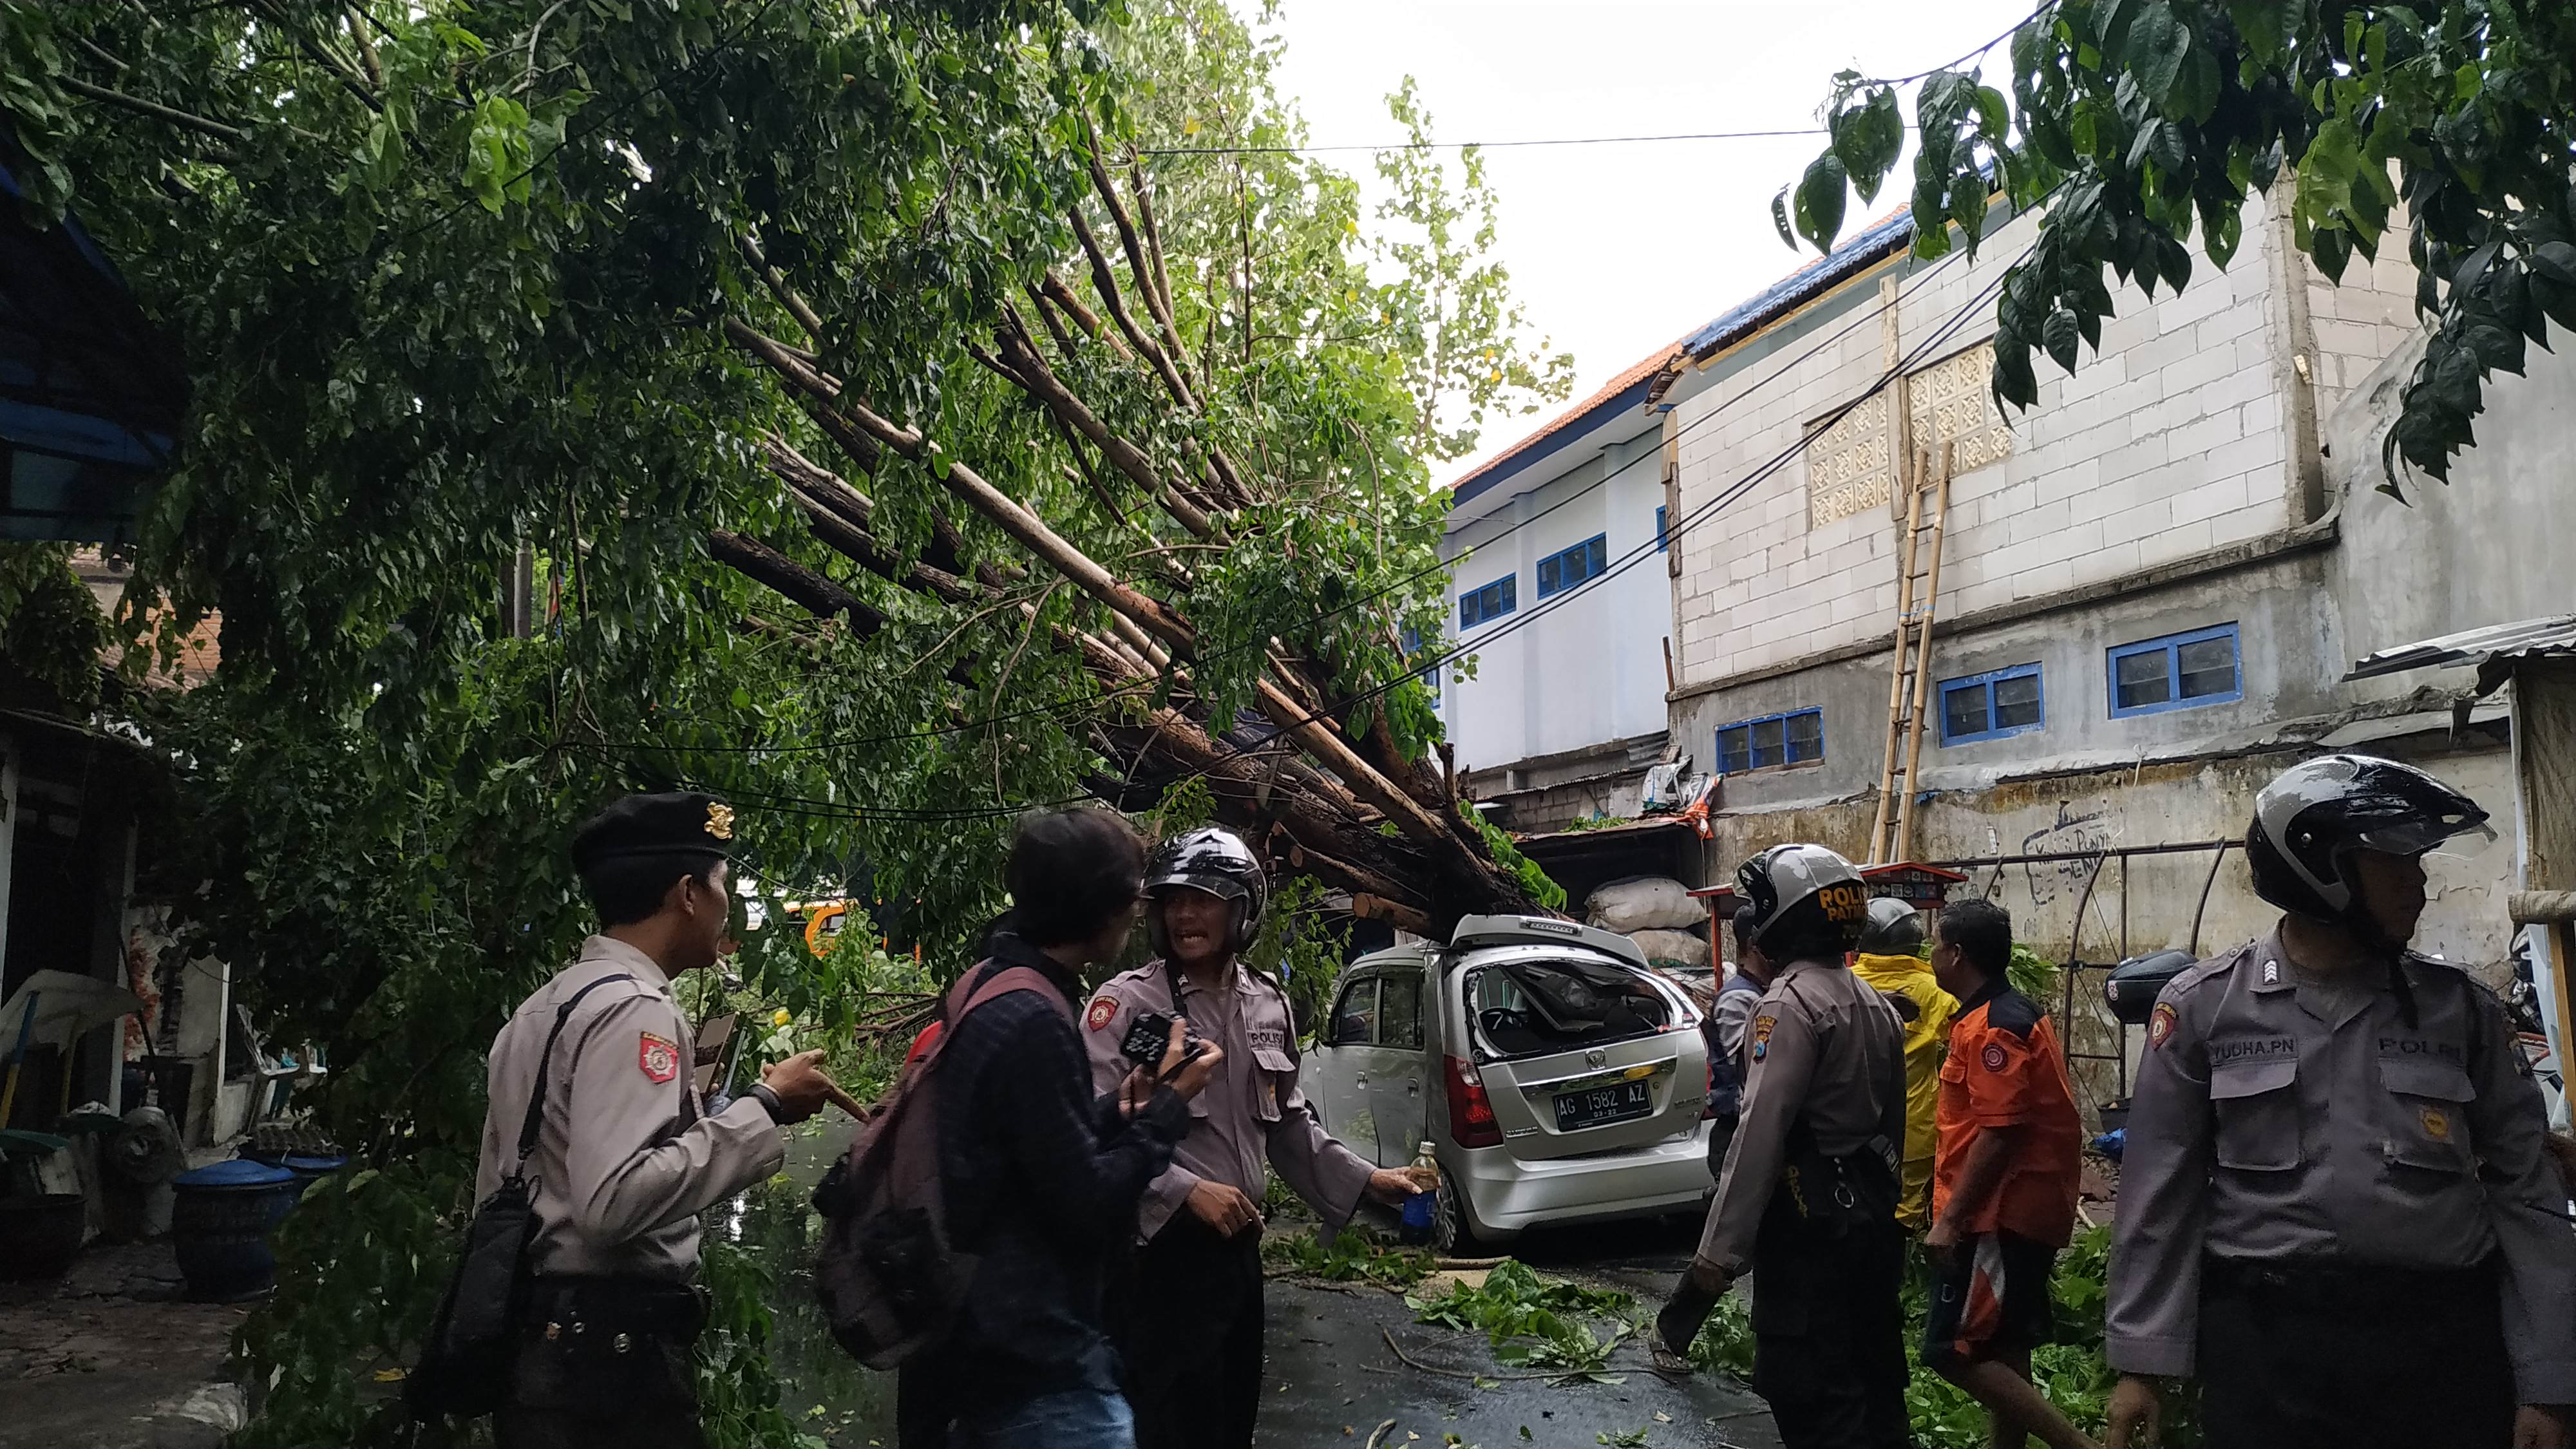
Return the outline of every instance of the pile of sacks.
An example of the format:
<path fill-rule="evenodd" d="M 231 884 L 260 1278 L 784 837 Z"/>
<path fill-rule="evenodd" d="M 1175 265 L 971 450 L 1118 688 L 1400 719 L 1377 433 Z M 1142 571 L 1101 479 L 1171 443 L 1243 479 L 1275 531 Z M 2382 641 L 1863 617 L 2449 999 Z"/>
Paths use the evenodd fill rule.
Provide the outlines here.
<path fill-rule="evenodd" d="M 1706 932 L 1708 915 L 1705 904 L 1691 897 L 1681 882 L 1665 877 L 1639 876 L 1610 882 L 1597 888 L 1586 901 L 1586 921 L 1590 926 L 1630 937 L 1654 966 L 1706 973 L 1713 965 Z"/>

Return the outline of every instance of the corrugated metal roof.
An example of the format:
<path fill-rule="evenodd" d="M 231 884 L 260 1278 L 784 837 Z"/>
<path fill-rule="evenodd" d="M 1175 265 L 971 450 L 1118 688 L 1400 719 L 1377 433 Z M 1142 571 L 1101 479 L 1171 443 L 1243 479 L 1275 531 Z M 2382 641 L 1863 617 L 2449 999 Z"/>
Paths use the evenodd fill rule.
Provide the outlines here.
<path fill-rule="evenodd" d="M 1910 206 L 1895 211 L 1675 343 L 1667 345 L 1619 374 L 1595 394 L 1563 412 L 1529 435 L 1451 484 L 1454 502 L 1469 500 L 1555 450 L 1547 442 L 1605 411 L 1632 405 L 1626 394 L 1646 386 L 1638 401 L 1652 402 L 1661 394 L 1652 381 L 1680 357 L 1700 358 L 1757 331 L 1808 300 L 1912 243 L 1913 227 Z"/>
<path fill-rule="evenodd" d="M 1910 244 L 1913 234 L 1912 210 L 1907 206 L 1888 215 L 1777 283 L 1706 324 L 1683 342 L 1682 348 L 1696 360 L 1757 331 L 1786 312 Z"/>
<path fill-rule="evenodd" d="M 1596 393 L 1554 417 L 1537 430 L 1450 484 L 1455 500 L 1462 502 L 1478 495 L 1497 482 L 1553 450 L 1540 446 L 1576 425 L 1591 421 L 1595 414 L 1631 405 L 1622 395 L 1637 389 L 1682 353 L 1680 342 L 1667 344 L 1619 374 Z"/>
<path fill-rule="evenodd" d="M 2427 667 L 2484 666 L 2497 659 L 2550 655 L 2576 654 L 2576 615 L 2558 615 L 2475 629 L 2376 652 L 2358 661 L 2344 679 L 2356 680 Z M 2481 677 L 2482 692 L 2493 685 Z"/>

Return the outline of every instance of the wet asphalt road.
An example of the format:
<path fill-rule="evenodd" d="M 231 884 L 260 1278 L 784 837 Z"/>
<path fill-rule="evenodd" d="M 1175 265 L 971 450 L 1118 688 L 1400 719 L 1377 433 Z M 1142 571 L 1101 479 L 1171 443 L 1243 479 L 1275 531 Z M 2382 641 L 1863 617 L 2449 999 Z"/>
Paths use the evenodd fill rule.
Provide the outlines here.
<path fill-rule="evenodd" d="M 1404 1449 L 1453 1443 L 1488 1449 L 1527 1444 L 1556 1449 L 1611 1443 L 1773 1449 L 1779 1442 L 1760 1400 L 1722 1375 L 1703 1373 L 1673 1384 L 1650 1372 L 1642 1345 L 1623 1342 L 1611 1360 L 1619 1384 L 1534 1382 L 1507 1377 L 1520 1371 L 1497 1365 L 1482 1335 L 1417 1324 L 1400 1296 L 1380 1290 L 1274 1280 L 1270 1285 L 1265 1396 L 1258 1442 L 1264 1446 L 1362 1444 L 1381 1422 L 1396 1421 L 1383 1443 Z M 1650 1312 L 1688 1259 L 1697 1224 L 1648 1223 L 1534 1234 L 1514 1245 L 1514 1254 L 1545 1273 L 1636 1294 L 1636 1312 Z"/>
<path fill-rule="evenodd" d="M 1268 1285 L 1265 1385 L 1258 1443 L 1266 1449 L 1362 1446 L 1383 1421 L 1396 1421 L 1382 1442 L 1386 1449 L 1443 1449 L 1452 1444 L 1488 1449 L 1596 1449 L 1605 1442 L 1663 1449 L 1775 1449 L 1779 1442 L 1760 1400 L 1723 1375 L 1706 1373 L 1670 1383 L 1651 1372 L 1641 1343 L 1622 1342 L 1608 1371 L 1622 1382 L 1563 1384 L 1510 1378 L 1521 1371 L 1497 1364 L 1483 1335 L 1415 1324 L 1401 1296 L 1378 1288 L 1277 1279 Z M 800 1186 L 779 1185 L 754 1197 L 729 1225 L 735 1238 L 778 1272 L 771 1357 L 781 1380 L 781 1407 L 805 1430 L 837 1449 L 894 1445 L 892 1376 L 860 1369 L 834 1346 L 816 1311 L 806 1267 L 811 1227 Z M 1513 1245 L 1511 1253 L 1544 1273 L 1635 1295 L 1631 1316 L 1651 1312 L 1689 1259 L 1698 1224 L 1668 1220 L 1533 1233 Z"/>

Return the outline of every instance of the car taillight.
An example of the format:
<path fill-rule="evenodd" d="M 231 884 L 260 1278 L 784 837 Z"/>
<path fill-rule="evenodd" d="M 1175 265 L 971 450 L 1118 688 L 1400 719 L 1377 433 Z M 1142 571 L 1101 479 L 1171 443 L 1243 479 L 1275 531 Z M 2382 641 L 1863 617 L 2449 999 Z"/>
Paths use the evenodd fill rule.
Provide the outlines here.
<path fill-rule="evenodd" d="M 1466 1059 L 1453 1056 L 1445 1058 L 1445 1080 L 1452 1138 L 1460 1147 L 1474 1148 L 1498 1145 L 1502 1140 L 1502 1134 L 1478 1072 Z"/>

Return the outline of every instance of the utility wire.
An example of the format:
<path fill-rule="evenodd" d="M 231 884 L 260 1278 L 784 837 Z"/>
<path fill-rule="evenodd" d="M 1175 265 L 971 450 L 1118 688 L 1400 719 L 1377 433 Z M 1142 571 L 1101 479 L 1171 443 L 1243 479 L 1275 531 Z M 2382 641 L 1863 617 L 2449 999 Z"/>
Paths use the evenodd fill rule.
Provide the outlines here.
<path fill-rule="evenodd" d="M 1320 145 L 1245 145 L 1167 146 L 1138 148 L 1136 154 L 1147 157 L 1246 155 L 1305 155 L 1477 149 L 1484 150 L 1689 142 L 1820 136 L 1827 133 L 1821 127 L 1714 132 L 1524 139 L 1475 142 L 1416 140 L 1377 144 L 1351 143 Z"/>

